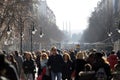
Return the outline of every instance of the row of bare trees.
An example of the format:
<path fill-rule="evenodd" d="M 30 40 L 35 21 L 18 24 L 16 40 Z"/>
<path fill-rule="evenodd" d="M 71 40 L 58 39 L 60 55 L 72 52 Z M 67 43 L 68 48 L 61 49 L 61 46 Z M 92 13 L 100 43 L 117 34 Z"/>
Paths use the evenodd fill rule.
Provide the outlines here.
<path fill-rule="evenodd" d="M 37 16 L 36 17 L 36 12 L 34 12 L 34 8 L 33 4 L 37 4 L 39 2 L 36 0 L 6 0 L 0 0 L 0 33 L 1 31 L 0 37 L 0 41 L 1 49 L 4 45 L 4 41 L 7 39 L 10 39 L 12 37 L 14 39 L 18 38 L 17 39 L 19 40 L 18 42 L 20 45 L 20 41 L 20 37 L 24 34 L 23 44 L 29 46 L 30 42 L 27 41 L 30 39 L 30 35 L 26 35 L 30 32 L 29 31 L 31 24 L 31 22 L 34 22 L 35 24 L 35 28 L 37 29 L 37 33 L 33 36 L 33 42 L 37 42 L 46 43 L 46 44 L 50 43 L 50 41 L 51 39 L 58 42 L 61 42 L 64 37 L 64 35 L 58 28 L 56 24 L 51 22 L 44 16 L 40 15 L 41 16 Z M 39 37 L 41 30 L 41 28 L 44 34 L 43 38 L 40 39 Z M 11 31 L 11 33 L 9 36 L 7 33 L 8 27 Z M 17 44 L 17 42 L 15 42 L 13 43 Z M 41 14 L 42 13 L 37 13 L 37 14 Z M 13 44 L 12 46 L 14 46 Z"/>
<path fill-rule="evenodd" d="M 101 2 L 99 4 L 92 13 L 90 18 L 89 19 L 89 25 L 87 29 L 85 31 L 82 37 L 82 40 L 80 41 L 85 42 L 93 42 L 91 43 L 100 42 L 110 42 L 112 38 L 113 41 L 117 39 L 118 38 L 118 34 L 116 30 L 116 29 L 118 25 L 114 25 L 115 21 L 114 22 L 115 18 L 115 17 L 113 13 L 113 6 L 108 3 L 106 5 L 105 2 L 107 0 L 101 0 Z M 110 36 L 107 35 L 111 32 L 114 33 Z"/>

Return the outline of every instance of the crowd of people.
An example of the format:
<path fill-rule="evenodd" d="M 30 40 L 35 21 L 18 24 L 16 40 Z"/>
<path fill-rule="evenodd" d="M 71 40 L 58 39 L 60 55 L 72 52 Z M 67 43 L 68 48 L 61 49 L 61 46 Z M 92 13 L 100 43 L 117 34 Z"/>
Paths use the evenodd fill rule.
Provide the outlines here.
<path fill-rule="evenodd" d="M 0 80 L 119 80 L 120 78 L 120 52 L 118 51 L 119 52 L 112 51 L 108 54 L 107 55 L 105 51 L 100 51 L 98 52 L 97 50 L 93 49 L 89 51 L 82 51 L 79 49 L 75 49 L 65 50 L 67 49 L 61 50 L 57 49 L 54 45 L 50 50 L 44 50 L 32 52 L 32 53 L 28 51 L 24 51 L 22 54 L 17 51 L 9 52 L 8 53 L 5 51 L 0 50 Z M 37 73 L 37 78 L 36 76 Z"/>

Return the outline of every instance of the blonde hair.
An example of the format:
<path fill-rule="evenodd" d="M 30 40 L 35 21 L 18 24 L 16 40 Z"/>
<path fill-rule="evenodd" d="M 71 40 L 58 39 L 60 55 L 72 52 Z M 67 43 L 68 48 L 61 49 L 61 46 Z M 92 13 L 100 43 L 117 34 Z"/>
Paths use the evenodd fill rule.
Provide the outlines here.
<path fill-rule="evenodd" d="M 48 54 L 44 52 L 44 53 L 41 54 L 41 59 L 42 61 L 44 56 L 46 60 L 47 58 L 48 60 Z"/>
<path fill-rule="evenodd" d="M 66 54 L 67 57 L 69 61 L 70 59 L 71 61 L 71 58 L 69 54 L 68 53 L 64 53 L 63 56 L 63 60 Z"/>
<path fill-rule="evenodd" d="M 52 46 L 51 50 L 50 51 L 56 50 L 57 49 L 56 46 Z"/>
<path fill-rule="evenodd" d="M 84 59 L 85 57 L 83 52 L 79 51 L 76 55 L 76 59 Z"/>

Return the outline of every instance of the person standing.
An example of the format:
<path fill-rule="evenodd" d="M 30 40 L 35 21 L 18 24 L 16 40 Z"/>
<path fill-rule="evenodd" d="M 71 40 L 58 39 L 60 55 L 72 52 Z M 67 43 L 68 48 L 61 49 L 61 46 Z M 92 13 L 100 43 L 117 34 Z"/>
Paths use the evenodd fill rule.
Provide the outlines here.
<path fill-rule="evenodd" d="M 95 55 L 95 60 L 93 65 L 92 68 L 95 72 L 95 79 L 93 80 L 99 80 L 97 79 L 102 80 L 104 79 L 105 80 L 111 80 L 112 76 L 110 66 L 108 61 L 104 58 L 103 59 L 103 54 L 100 52 L 96 52 Z"/>
<path fill-rule="evenodd" d="M 7 56 L 7 60 L 11 63 L 10 64 L 14 66 L 18 74 L 18 64 L 14 58 L 15 57 L 11 54 Z"/>
<path fill-rule="evenodd" d="M 85 70 L 85 66 L 84 68 L 85 64 L 87 64 L 86 60 L 85 59 L 84 52 L 79 51 L 76 55 L 76 60 L 72 63 L 74 64 L 75 76 L 75 80 L 79 80 L 79 73 L 80 71 L 84 71 Z"/>
<path fill-rule="evenodd" d="M 4 54 L 0 52 L 0 76 L 2 76 L 10 80 L 19 80 L 17 72 L 14 66 L 10 64 L 7 60 L 5 55 Z"/>
<path fill-rule="evenodd" d="M 61 80 L 62 78 L 62 70 L 64 62 L 64 61 L 61 55 L 59 53 L 58 55 L 57 48 L 56 47 L 52 47 L 51 50 L 51 55 L 49 56 L 48 63 L 47 64 L 51 72 L 51 80 L 56 80 L 57 77 L 57 80 Z"/>
<path fill-rule="evenodd" d="M 72 67 L 72 61 L 70 55 L 68 53 L 64 53 L 63 56 L 64 62 L 62 74 L 62 80 L 67 80 L 65 79 L 70 80 L 71 80 L 71 76 L 73 68 Z"/>
<path fill-rule="evenodd" d="M 112 51 L 110 55 L 107 57 L 107 61 L 109 62 L 111 70 L 114 71 L 114 67 L 117 63 L 118 65 L 118 57 L 114 51 Z"/>
<path fill-rule="evenodd" d="M 24 60 L 22 67 L 23 65 L 23 70 L 26 76 L 27 80 L 30 79 L 30 80 L 34 80 L 34 76 L 35 64 L 33 58 L 32 60 L 32 56 L 30 52 L 26 52 L 25 59 L 26 57 L 25 62 Z"/>
<path fill-rule="evenodd" d="M 22 73 L 21 71 L 22 71 L 23 58 L 22 57 L 19 53 L 18 51 L 14 51 L 14 57 L 16 61 L 18 64 L 18 72 L 19 78 Z"/>

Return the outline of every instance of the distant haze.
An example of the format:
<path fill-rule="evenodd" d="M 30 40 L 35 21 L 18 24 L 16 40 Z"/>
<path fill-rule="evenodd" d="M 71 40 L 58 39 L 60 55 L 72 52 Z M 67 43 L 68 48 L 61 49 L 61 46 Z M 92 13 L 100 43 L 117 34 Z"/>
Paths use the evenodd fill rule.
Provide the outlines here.
<path fill-rule="evenodd" d="M 97 6 L 97 2 L 101 0 L 47 0 L 47 3 L 48 5 L 53 11 L 56 16 L 57 24 L 61 30 L 65 29 L 70 30 L 67 28 L 71 27 L 71 32 L 73 33 L 77 33 L 81 32 L 87 28 L 88 26 L 88 17 L 89 19 L 91 12 L 95 9 L 93 8 Z M 64 29 L 63 27 L 64 24 Z"/>

